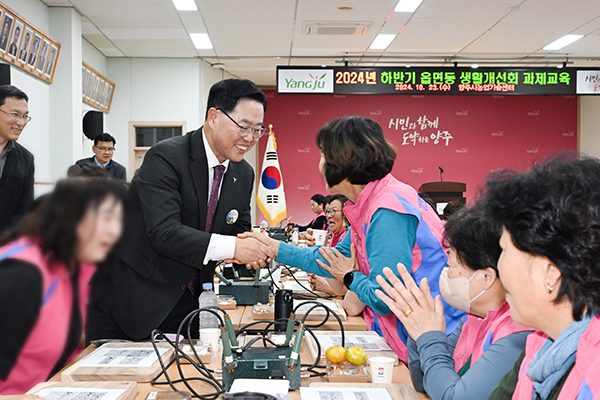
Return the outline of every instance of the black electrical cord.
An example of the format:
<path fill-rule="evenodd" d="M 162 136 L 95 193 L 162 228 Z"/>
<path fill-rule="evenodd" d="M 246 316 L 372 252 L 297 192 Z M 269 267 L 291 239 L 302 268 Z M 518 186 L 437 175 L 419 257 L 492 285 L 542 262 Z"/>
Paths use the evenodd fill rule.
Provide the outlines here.
<path fill-rule="evenodd" d="M 225 326 L 222 317 L 214 309 L 218 310 L 227 315 L 226 311 L 218 307 L 214 306 L 209 308 L 202 308 L 195 310 L 188 314 L 180 324 L 177 331 L 176 342 L 172 341 L 156 328 L 152 333 L 151 339 L 153 347 L 158 356 L 161 367 L 161 372 L 151 380 L 151 384 L 156 385 L 168 384 L 173 390 L 178 391 L 174 384 L 183 383 L 193 396 L 202 400 L 215 400 L 225 392 L 220 382 L 212 375 L 212 371 L 207 368 L 197 353 L 191 337 L 191 324 L 194 318 L 202 311 L 212 313 L 219 320 L 221 327 Z M 170 345 L 175 349 L 175 359 L 166 366 L 164 365 L 156 344 L 156 337 L 162 337 Z M 179 346 L 180 344 L 181 332 L 187 324 L 187 338 L 190 344 L 195 357 L 200 362 L 198 363 L 182 351 Z M 190 381 L 200 381 L 209 384 L 215 389 L 215 393 L 203 394 L 197 393 L 189 384 Z M 185 377 L 181 366 L 180 357 L 182 357 L 190 363 L 203 377 Z M 174 362 L 176 364 L 181 379 L 172 380 L 167 371 L 173 364 Z M 163 374 L 168 382 L 158 382 L 158 378 Z"/>
<path fill-rule="evenodd" d="M 293 271 L 287 265 L 281 264 L 285 268 L 286 268 L 290 275 L 294 280 L 297 283 L 306 291 L 313 295 L 309 296 L 305 294 L 301 294 L 295 293 L 294 297 L 298 299 L 314 300 L 317 299 L 326 299 L 324 300 L 336 298 L 338 296 L 328 295 L 324 296 L 303 285 L 295 276 Z"/>

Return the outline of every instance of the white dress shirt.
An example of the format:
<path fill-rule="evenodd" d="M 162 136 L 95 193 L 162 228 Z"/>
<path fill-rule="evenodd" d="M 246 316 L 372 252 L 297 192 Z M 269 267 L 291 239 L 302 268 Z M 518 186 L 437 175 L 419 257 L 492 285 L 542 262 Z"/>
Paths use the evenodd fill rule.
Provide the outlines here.
<path fill-rule="evenodd" d="M 208 248 L 203 262 L 205 266 L 210 260 L 217 261 L 234 258 L 236 246 L 236 236 L 229 236 L 212 233 Z M 225 169 L 223 177 L 227 171 L 229 160 L 226 160 L 222 163 L 220 163 L 218 159 L 212 150 L 206 138 L 206 134 L 202 128 L 202 135 L 207 161 L 208 173 L 209 177 L 208 182 L 208 190 L 209 198 L 207 198 L 207 205 L 210 200 L 210 195 L 214 178 L 214 167 L 221 164 L 226 168 Z M 220 198 L 220 195 L 223 179 L 221 182 L 218 192 Z"/>

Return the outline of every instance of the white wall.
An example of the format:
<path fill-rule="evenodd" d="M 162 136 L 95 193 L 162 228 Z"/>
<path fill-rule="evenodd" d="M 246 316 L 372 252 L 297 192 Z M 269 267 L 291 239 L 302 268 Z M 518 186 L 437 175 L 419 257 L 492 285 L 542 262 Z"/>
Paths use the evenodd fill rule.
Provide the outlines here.
<path fill-rule="evenodd" d="M 32 120 L 27 126 L 20 137 L 19 142 L 35 155 L 36 172 L 35 177 L 37 182 L 47 182 L 52 181 L 50 155 L 49 115 L 50 89 L 48 84 L 17 68 L 11 66 L 11 83 L 25 92 L 29 97 L 29 109 Z M 49 9 L 40 0 L 4 0 L 5 4 L 33 24 L 45 32 L 49 32 Z"/>
<path fill-rule="evenodd" d="M 600 96 L 580 96 L 579 101 L 579 150 L 581 154 L 600 158 Z"/>

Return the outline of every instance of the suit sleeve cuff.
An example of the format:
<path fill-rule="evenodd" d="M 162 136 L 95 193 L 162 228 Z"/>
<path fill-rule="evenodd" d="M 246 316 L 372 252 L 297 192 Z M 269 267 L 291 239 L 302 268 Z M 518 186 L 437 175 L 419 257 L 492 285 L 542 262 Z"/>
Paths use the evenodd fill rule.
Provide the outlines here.
<path fill-rule="evenodd" d="M 236 236 L 231 236 L 215 234 L 211 234 L 211 236 L 203 264 L 206 265 L 212 260 L 217 261 L 234 258 L 236 246 Z"/>

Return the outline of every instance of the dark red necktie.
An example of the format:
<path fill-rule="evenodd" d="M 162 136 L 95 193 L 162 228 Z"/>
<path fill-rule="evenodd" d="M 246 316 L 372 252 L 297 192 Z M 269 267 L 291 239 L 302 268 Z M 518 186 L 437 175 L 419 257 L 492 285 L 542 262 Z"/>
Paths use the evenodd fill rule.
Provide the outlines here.
<path fill-rule="evenodd" d="M 218 203 L 219 193 L 219 189 L 225 169 L 225 166 L 221 165 L 214 166 L 214 175 L 207 211 L 205 228 L 205 232 L 209 233 L 211 232 L 214 219 Z M 188 285 L 190 291 L 195 297 L 200 291 L 199 272 L 197 272 Z"/>

